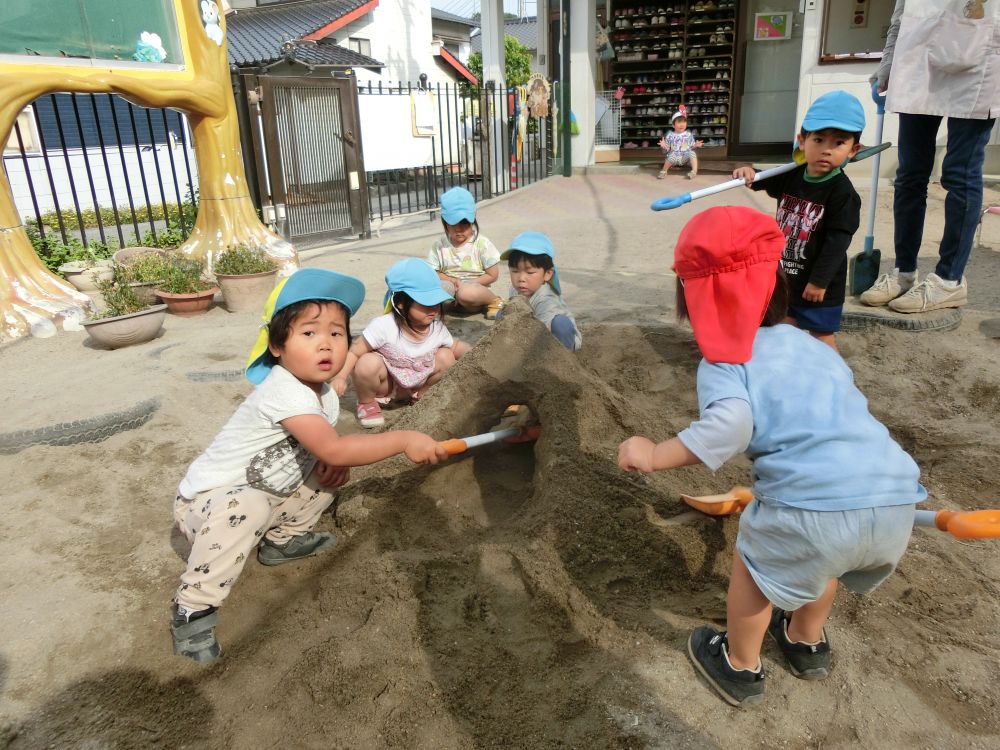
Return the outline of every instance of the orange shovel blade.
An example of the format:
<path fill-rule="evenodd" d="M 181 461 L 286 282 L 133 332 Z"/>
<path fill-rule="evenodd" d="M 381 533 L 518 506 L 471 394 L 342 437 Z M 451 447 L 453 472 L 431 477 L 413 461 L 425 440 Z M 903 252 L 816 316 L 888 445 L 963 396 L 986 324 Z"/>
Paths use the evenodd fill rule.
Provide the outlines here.
<path fill-rule="evenodd" d="M 721 516 L 734 514 L 742 511 L 753 498 L 752 492 L 748 487 L 736 486 L 726 493 L 722 494 L 698 497 L 686 495 L 681 495 L 681 499 L 690 506 L 708 515 Z"/>
<path fill-rule="evenodd" d="M 1000 538 L 1000 510 L 991 509 L 976 511 L 964 512 L 943 510 L 938 512 L 935 517 L 935 525 L 941 530 L 949 532 L 955 537 L 965 539 L 988 538 Z"/>

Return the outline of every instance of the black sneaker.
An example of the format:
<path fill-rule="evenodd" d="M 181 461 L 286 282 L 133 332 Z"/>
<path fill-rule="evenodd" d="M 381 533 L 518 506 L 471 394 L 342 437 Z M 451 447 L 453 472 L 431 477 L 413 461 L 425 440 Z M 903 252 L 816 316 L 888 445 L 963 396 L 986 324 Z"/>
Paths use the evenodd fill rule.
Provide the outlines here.
<path fill-rule="evenodd" d="M 258 561 L 263 565 L 274 566 L 316 555 L 325 551 L 334 545 L 336 541 L 335 534 L 328 532 L 309 532 L 292 538 L 285 545 L 278 545 L 265 538 L 261 541 L 257 554 Z"/>
<path fill-rule="evenodd" d="M 821 641 L 815 644 L 791 641 L 787 634 L 787 625 L 790 620 L 790 615 L 781 609 L 775 608 L 768 631 L 785 657 L 791 671 L 798 678 L 808 680 L 822 680 L 829 676 L 831 665 L 831 650 L 825 629 L 823 631 Z"/>
<path fill-rule="evenodd" d="M 222 655 L 222 650 L 215 637 L 215 629 L 218 619 L 216 607 L 192 613 L 187 619 L 179 613 L 177 603 L 171 605 L 171 630 L 174 654 L 188 657 L 197 662 L 207 664 L 218 660 Z"/>
<path fill-rule="evenodd" d="M 707 626 L 703 626 L 694 630 L 688 640 L 688 654 L 696 668 L 725 701 L 739 707 L 761 703 L 764 697 L 764 672 L 762 666 L 759 672 L 733 669 L 728 659 L 727 633 Z"/>

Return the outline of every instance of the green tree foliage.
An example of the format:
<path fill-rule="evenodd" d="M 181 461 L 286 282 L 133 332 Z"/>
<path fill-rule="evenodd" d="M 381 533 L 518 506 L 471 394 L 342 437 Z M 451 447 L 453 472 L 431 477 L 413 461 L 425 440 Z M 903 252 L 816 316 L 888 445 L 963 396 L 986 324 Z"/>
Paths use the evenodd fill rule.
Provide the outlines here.
<path fill-rule="evenodd" d="M 531 57 L 530 50 L 511 35 L 505 35 L 505 82 L 508 87 L 525 84 L 531 74 Z M 478 80 L 482 82 L 483 70 L 482 55 L 478 51 L 470 55 L 468 67 Z"/>

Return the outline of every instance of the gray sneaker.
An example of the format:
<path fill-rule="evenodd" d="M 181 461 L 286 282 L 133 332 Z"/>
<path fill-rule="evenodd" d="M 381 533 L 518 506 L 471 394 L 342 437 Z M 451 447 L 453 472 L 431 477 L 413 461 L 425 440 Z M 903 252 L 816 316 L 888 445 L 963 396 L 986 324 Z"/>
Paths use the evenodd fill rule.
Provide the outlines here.
<path fill-rule="evenodd" d="M 173 648 L 174 654 L 188 657 L 197 662 L 205 664 L 211 663 L 221 658 L 222 652 L 215 635 L 215 628 L 218 622 L 217 608 L 211 608 L 193 613 L 187 618 L 179 613 L 177 603 L 171 605 L 171 620 L 170 627 L 173 640 Z"/>
<path fill-rule="evenodd" d="M 299 536 L 294 537 L 283 545 L 278 545 L 265 538 L 260 543 L 257 554 L 258 561 L 263 565 L 274 566 L 320 554 L 336 544 L 336 535 L 329 532 L 308 532 Z"/>
<path fill-rule="evenodd" d="M 870 306 L 885 306 L 891 301 L 910 290 L 914 284 L 916 278 L 900 277 L 898 269 L 894 269 L 891 273 L 882 274 L 875 282 L 872 287 L 861 294 L 859 299 L 861 303 Z"/>
<path fill-rule="evenodd" d="M 764 671 L 762 667 L 759 672 L 733 669 L 728 660 L 728 645 L 726 633 L 707 626 L 703 626 L 694 630 L 688 640 L 688 654 L 694 666 L 726 702 L 737 707 L 761 703 L 764 697 Z"/>
<path fill-rule="evenodd" d="M 945 285 L 944 280 L 934 273 L 929 273 L 922 282 L 914 286 L 904 294 L 889 303 L 889 308 L 896 312 L 905 313 L 912 313 L 925 312 L 940 309 L 961 307 L 967 303 L 967 283 L 964 275 L 958 285 L 954 286 Z"/>
<path fill-rule="evenodd" d="M 809 680 L 821 680 L 829 676 L 831 665 L 831 648 L 824 628 L 821 641 L 815 644 L 791 641 L 787 634 L 787 625 L 791 617 L 784 611 L 775 607 L 768 631 L 781 650 L 793 674 L 800 679 Z"/>

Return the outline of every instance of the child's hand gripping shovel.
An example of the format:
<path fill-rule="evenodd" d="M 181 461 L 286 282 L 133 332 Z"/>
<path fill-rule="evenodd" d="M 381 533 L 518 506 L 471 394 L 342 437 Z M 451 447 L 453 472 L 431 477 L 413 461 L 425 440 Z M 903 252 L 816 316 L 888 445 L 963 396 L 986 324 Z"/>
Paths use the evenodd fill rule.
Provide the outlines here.
<path fill-rule="evenodd" d="M 962 512 L 946 510 L 935 511 L 929 510 L 917 510 L 914 521 L 915 526 L 934 527 L 962 539 L 987 538 L 1000 538 L 1000 509 Z M 751 491 L 747 488 L 738 486 L 721 495 L 695 497 L 684 495 L 680 496 L 688 505 L 706 514 L 720 516 L 741 512 L 753 499 Z"/>
<path fill-rule="evenodd" d="M 462 438 L 455 438 L 439 442 L 449 456 L 459 454 L 475 447 L 502 442 L 510 443 L 527 442 L 537 440 L 540 434 L 540 429 L 530 409 L 515 404 L 508 407 L 501 418 L 500 425 L 501 429 L 473 436 Z"/>
<path fill-rule="evenodd" d="M 874 229 L 878 187 L 880 156 L 877 154 L 873 162 L 867 221 L 867 231 L 862 252 L 851 259 L 849 266 L 850 289 L 852 295 L 859 295 L 871 287 L 878 277 L 881 259 L 881 252 L 874 248 Z M 871 92 L 877 109 L 876 140 L 881 141 L 883 129 L 886 97 L 878 92 L 876 83 L 872 83 Z"/>
<path fill-rule="evenodd" d="M 745 179 L 734 179 L 723 183 L 694 191 L 677 196 L 661 198 L 651 204 L 651 209 L 655 211 L 667 210 L 679 207 L 696 199 L 701 198 L 731 189 L 746 185 Z M 754 178 L 754 182 L 790 171 L 800 165 L 794 161 L 790 163 L 758 172 Z M 851 160 L 853 162 L 860 161 L 881 152 L 890 147 L 892 143 L 881 143 L 881 144 L 860 150 Z"/>

